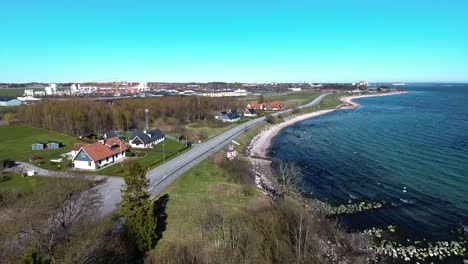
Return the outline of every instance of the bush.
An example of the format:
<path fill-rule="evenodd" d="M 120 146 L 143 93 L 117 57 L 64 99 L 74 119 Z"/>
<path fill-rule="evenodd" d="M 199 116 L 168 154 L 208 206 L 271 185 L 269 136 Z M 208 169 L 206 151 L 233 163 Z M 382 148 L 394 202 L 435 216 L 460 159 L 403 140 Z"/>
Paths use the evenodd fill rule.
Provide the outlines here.
<path fill-rule="evenodd" d="M 277 123 L 277 119 L 273 116 L 270 114 L 271 115 L 267 115 L 265 120 L 270 124 L 275 124 Z"/>
<path fill-rule="evenodd" d="M 142 152 L 137 152 L 136 155 L 138 157 L 142 157 L 146 155 L 146 153 Z"/>
<path fill-rule="evenodd" d="M 126 154 L 126 157 L 134 157 L 135 155 L 135 153 L 130 151 L 129 150 Z"/>
<path fill-rule="evenodd" d="M 299 114 L 301 111 L 302 110 L 298 108 L 294 108 L 292 111 L 292 114 Z"/>
<path fill-rule="evenodd" d="M 2 169 L 11 168 L 11 167 L 15 166 L 15 161 L 7 159 L 3 159 L 5 160 L 0 160 L 0 169 Z"/>
<path fill-rule="evenodd" d="M 32 156 L 30 160 L 32 162 L 37 162 L 43 160 L 43 157 L 35 155 L 36 156 Z"/>

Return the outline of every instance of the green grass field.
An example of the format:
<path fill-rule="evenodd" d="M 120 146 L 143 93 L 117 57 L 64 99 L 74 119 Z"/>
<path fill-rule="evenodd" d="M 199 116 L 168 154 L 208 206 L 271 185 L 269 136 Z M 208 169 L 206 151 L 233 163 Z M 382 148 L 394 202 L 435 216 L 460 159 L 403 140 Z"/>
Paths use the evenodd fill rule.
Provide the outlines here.
<path fill-rule="evenodd" d="M 44 163 L 40 165 L 46 169 L 58 169 L 58 166 L 50 164 L 50 159 L 56 158 L 60 158 L 60 154 L 62 154 L 70 151 L 73 144 L 79 142 L 78 140 L 73 137 L 48 130 L 35 128 L 25 125 L 13 125 L 9 126 L 0 126 L 0 159 L 12 159 L 18 161 L 29 161 L 32 156 L 42 156 Z M 65 145 L 57 150 L 32 150 L 31 145 L 36 142 L 47 142 L 50 141 L 58 141 Z"/>
<path fill-rule="evenodd" d="M 308 113 L 316 111 L 329 109 L 336 108 L 344 104 L 340 99 L 341 98 L 345 96 L 343 93 L 335 93 L 337 94 L 332 94 L 324 98 L 322 102 L 318 105 L 303 110 L 302 112 L 304 113 Z"/>
<path fill-rule="evenodd" d="M 32 89 L 36 91 L 42 91 L 45 89 L 43 88 L 31 88 L 25 87 L 27 88 L 4 88 L 0 89 L 0 96 L 13 97 L 23 96 L 24 94 L 24 90 L 28 89 Z"/>
<path fill-rule="evenodd" d="M 45 185 L 53 179 L 45 177 L 33 176 L 35 177 L 24 177 L 20 175 L 16 174 L 0 174 L 0 191 L 15 191 L 22 194 L 30 194 L 33 190 Z"/>
<path fill-rule="evenodd" d="M 131 150 L 136 154 L 135 158 L 137 158 L 141 166 L 146 169 L 150 169 L 164 162 L 163 148 L 163 144 L 160 143 L 153 149 L 142 151 L 144 150 Z M 165 154 L 166 161 L 170 159 L 175 157 L 186 149 L 185 145 L 178 142 L 167 138 L 164 142 Z M 128 174 L 123 168 L 122 163 L 118 163 L 97 171 L 95 173 L 99 175 L 120 176 L 124 176 Z M 143 155 L 142 157 L 138 157 L 138 155 Z"/>
<path fill-rule="evenodd" d="M 320 94 L 320 93 L 313 91 L 303 91 L 301 92 L 290 92 L 282 94 L 264 94 L 264 101 L 276 101 L 285 104 L 285 108 L 293 108 L 310 102 Z M 253 97 L 244 97 L 241 101 L 245 106 L 250 102 L 258 102 L 258 95 Z"/>
<path fill-rule="evenodd" d="M 209 139 L 210 139 L 226 131 L 231 128 L 232 128 L 239 124 L 238 122 L 234 123 L 223 123 L 220 121 L 218 121 L 219 124 L 213 124 L 213 122 L 210 123 L 212 124 L 205 123 L 207 124 L 201 123 L 191 123 L 187 125 L 186 124 L 186 129 L 191 132 L 194 133 L 198 133 L 201 131 L 206 131 L 206 133 Z"/>
<path fill-rule="evenodd" d="M 240 184 L 229 182 L 226 173 L 223 169 L 207 160 L 205 160 L 190 170 L 171 184 L 159 197 L 167 195 L 168 199 L 166 210 L 167 216 L 167 226 L 162 239 L 158 244 L 158 248 L 168 242 L 174 242 L 200 238 L 201 234 L 200 221 L 201 217 L 205 214 L 205 210 L 211 205 L 221 208 L 226 215 L 232 214 L 244 208 L 255 196 L 247 197 L 242 194 L 242 185 Z"/>

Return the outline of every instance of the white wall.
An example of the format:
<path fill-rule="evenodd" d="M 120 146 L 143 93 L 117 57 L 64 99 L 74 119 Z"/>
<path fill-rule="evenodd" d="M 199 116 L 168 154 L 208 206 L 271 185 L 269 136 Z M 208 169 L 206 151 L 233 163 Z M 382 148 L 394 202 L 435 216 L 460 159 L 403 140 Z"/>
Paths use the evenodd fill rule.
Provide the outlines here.
<path fill-rule="evenodd" d="M 75 160 L 74 163 L 74 167 L 78 169 L 93 170 L 97 169 L 95 163 L 91 161 L 91 166 L 89 166 L 89 162 L 87 161 L 81 161 Z"/>

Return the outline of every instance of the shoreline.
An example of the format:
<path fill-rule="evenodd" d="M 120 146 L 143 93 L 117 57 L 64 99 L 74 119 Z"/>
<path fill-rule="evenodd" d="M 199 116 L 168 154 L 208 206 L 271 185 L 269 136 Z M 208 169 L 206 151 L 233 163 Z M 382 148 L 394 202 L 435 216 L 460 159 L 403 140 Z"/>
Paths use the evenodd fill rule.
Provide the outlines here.
<path fill-rule="evenodd" d="M 293 116 L 278 124 L 268 126 L 252 139 L 247 148 L 247 154 L 252 165 L 252 169 L 256 177 L 255 181 L 258 188 L 259 188 L 266 194 L 270 193 L 275 190 L 270 180 L 273 175 L 273 171 L 271 169 L 271 162 L 272 162 L 268 156 L 268 150 L 273 140 L 281 130 L 296 123 L 312 118 L 340 110 L 352 110 L 360 107 L 360 104 L 353 102 L 354 99 L 395 95 L 409 93 L 404 91 L 402 92 L 397 92 L 378 94 L 371 94 L 351 96 L 346 96 L 340 99 L 344 104 L 333 109 L 321 110 L 310 113 Z"/>

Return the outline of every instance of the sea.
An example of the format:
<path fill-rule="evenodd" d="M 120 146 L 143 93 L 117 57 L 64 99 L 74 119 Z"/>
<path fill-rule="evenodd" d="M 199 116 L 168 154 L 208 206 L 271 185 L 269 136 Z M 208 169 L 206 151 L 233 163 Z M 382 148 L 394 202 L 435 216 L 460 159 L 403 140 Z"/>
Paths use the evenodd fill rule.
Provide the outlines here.
<path fill-rule="evenodd" d="M 468 229 L 468 84 L 412 84 L 398 87 L 407 90 L 409 94 L 364 98 L 353 100 L 362 106 L 353 110 L 341 110 L 300 122 L 284 129 L 275 137 L 269 150 L 269 155 L 273 160 L 291 162 L 300 167 L 303 177 L 304 193 L 318 199 L 335 205 L 352 203 L 385 201 L 386 206 L 381 209 L 340 217 L 339 221 L 351 231 L 358 231 L 372 227 L 383 227 L 396 224 L 397 229 L 410 237 L 434 240 L 447 240 L 455 238 L 454 230 Z"/>

